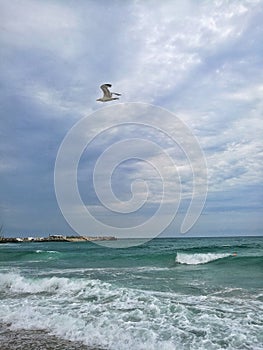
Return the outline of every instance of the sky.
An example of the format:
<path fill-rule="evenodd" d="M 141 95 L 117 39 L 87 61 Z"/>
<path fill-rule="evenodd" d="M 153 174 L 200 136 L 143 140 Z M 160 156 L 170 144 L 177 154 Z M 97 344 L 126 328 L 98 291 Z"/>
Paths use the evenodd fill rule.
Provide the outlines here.
<path fill-rule="evenodd" d="M 0 169 L 1 183 L 0 218 L 5 236 L 39 236 L 53 234 L 116 235 L 122 237 L 133 237 L 137 231 L 142 235 L 177 237 L 196 236 L 262 235 L 263 222 L 262 205 L 263 65 L 263 0 L 200 1 L 190 0 L 178 1 L 132 0 L 128 1 L 50 0 L 0 0 L 0 69 L 1 129 L 0 147 L 1 157 Z M 95 101 L 103 94 L 99 86 L 104 83 L 112 83 L 112 91 L 121 93 L 120 100 L 104 103 Z M 186 231 L 182 227 L 188 211 L 192 215 Z M 77 195 L 70 193 L 76 179 Z"/>

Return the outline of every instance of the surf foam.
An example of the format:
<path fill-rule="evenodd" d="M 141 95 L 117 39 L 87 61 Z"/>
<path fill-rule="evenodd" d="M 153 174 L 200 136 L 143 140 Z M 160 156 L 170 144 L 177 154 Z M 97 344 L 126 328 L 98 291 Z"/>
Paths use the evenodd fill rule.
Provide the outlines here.
<path fill-rule="evenodd" d="M 11 273 L 7 274 L 2 272 L 0 275 L 0 292 L 4 292 L 8 294 L 12 294 L 27 293 L 31 294 L 42 293 L 46 292 L 49 293 L 62 294 L 66 294 L 74 292 L 79 292 L 84 286 L 84 284 L 80 282 L 78 284 L 71 280 L 67 278 L 63 277 L 61 278 L 54 276 L 50 278 L 43 278 L 39 279 L 37 278 L 33 279 L 29 279 L 16 273 Z"/>
<path fill-rule="evenodd" d="M 252 349 L 251 340 L 252 332 L 254 345 L 259 343 L 259 336 L 257 332 L 262 318 L 258 312 L 261 302 L 234 298 L 225 299 L 217 296 L 191 296 L 168 292 L 144 291 L 118 286 L 98 280 L 92 280 L 87 277 L 79 278 L 68 278 L 51 276 L 42 278 L 28 278 L 16 273 L 11 274 L 0 274 L 1 292 L 7 290 L 0 301 L 0 320 L 7 324 L 11 323 L 13 329 L 45 329 L 51 333 L 69 340 L 80 341 L 89 346 L 113 350 L 134 349 L 139 350 L 180 349 L 186 346 L 193 349 L 217 349 L 223 347 L 227 349 L 237 349 L 243 347 Z M 38 291 L 53 292 L 44 294 L 39 297 Z M 23 292 L 16 297 L 11 292 Z M 233 322 L 233 310 L 236 310 L 235 322 Z M 254 315 L 252 323 L 249 315 Z M 224 338 L 226 343 L 221 344 Z"/>
<path fill-rule="evenodd" d="M 180 264 L 194 265 L 205 264 L 210 262 L 213 261 L 231 256 L 231 254 L 227 253 L 199 253 L 191 254 L 181 253 L 177 253 L 177 255 L 175 261 Z"/>

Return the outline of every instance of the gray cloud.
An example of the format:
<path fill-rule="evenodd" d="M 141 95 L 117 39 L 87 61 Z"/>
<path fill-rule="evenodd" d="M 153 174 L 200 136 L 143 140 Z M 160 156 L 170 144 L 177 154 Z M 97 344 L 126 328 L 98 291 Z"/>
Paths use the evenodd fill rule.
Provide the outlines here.
<path fill-rule="evenodd" d="M 261 149 L 263 104 L 262 99 L 262 19 L 263 9 L 261 1 L 200 2 L 190 1 L 143 2 L 137 1 L 127 3 L 119 1 L 106 2 L 80 1 L 24 1 L 1 2 L 1 64 L 0 68 L 1 84 L 1 131 L 0 148 L 1 152 L 2 216 L 7 231 L 17 233 L 22 226 L 24 232 L 33 230 L 44 232 L 47 221 L 52 222 L 56 230 L 70 230 L 59 213 L 55 199 L 53 184 L 53 169 L 58 148 L 64 136 L 76 121 L 100 108 L 95 100 L 102 94 L 99 88 L 100 83 L 111 82 L 115 90 L 122 93 L 121 102 L 138 101 L 153 103 L 168 109 L 182 119 L 191 129 L 205 153 L 208 167 L 210 196 L 206 206 L 215 212 L 220 209 L 239 211 L 241 203 L 246 199 L 248 211 L 256 211 L 260 204 L 256 193 L 262 193 L 262 154 Z M 79 170 L 79 185 L 86 203 L 94 207 L 94 212 L 101 216 L 95 192 L 87 190 L 86 182 L 91 183 L 92 167 L 105 146 L 130 136 L 133 131 L 112 129 L 110 134 L 106 134 L 83 155 Z M 126 162 L 113 177 L 113 185 L 120 196 L 127 199 L 130 194 L 129 183 L 138 178 L 149 178 L 149 184 L 156 184 L 156 180 L 148 167 L 139 162 Z M 182 180 L 184 195 L 190 192 L 192 177 L 182 155 L 165 137 L 141 128 L 135 130 L 137 137 L 155 141 L 176 158 Z M 142 153 L 148 159 L 162 165 L 162 160 L 159 154 L 143 148 Z M 169 181 L 171 185 L 170 204 L 178 191 L 172 188 L 175 173 L 171 170 Z M 145 211 L 154 211 L 156 198 L 160 195 L 161 188 L 156 186 L 156 197 Z M 175 127 L 173 120 L 168 118 L 162 121 L 168 131 Z M 97 129 L 96 113 L 88 133 Z M 110 119 L 113 125 L 119 118 L 113 115 Z M 230 190 L 235 202 L 226 197 Z M 33 212 L 37 219 L 33 223 L 30 219 Z M 92 165 L 89 169 L 85 169 L 86 160 Z M 249 183 L 254 190 L 246 190 Z M 51 220 L 53 213 L 57 220 Z M 208 219 L 207 226 L 212 225 Z"/>

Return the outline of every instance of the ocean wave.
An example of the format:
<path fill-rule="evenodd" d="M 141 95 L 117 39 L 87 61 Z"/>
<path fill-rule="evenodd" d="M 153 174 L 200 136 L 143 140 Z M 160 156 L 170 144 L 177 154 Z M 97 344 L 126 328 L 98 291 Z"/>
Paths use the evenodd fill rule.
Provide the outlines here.
<path fill-rule="evenodd" d="M 36 250 L 35 253 L 39 253 L 37 254 L 42 253 L 56 254 L 60 254 L 59 253 L 58 251 L 50 250 Z"/>
<path fill-rule="evenodd" d="M 176 263 L 182 264 L 193 265 L 205 264 L 216 260 L 225 258 L 230 256 L 233 254 L 225 253 L 199 253 L 189 254 L 181 253 L 177 253 L 176 260 L 175 258 Z"/>
<path fill-rule="evenodd" d="M 7 324 L 12 324 L 12 329 L 44 329 L 67 340 L 78 340 L 89 346 L 113 350 L 134 349 L 139 350 L 180 349 L 185 347 L 199 349 L 207 348 L 204 344 L 210 344 L 208 348 L 217 348 L 235 349 L 243 347 L 252 349 L 252 339 L 254 348 L 260 341 L 260 334 L 258 330 L 262 315 L 259 308 L 260 302 L 243 299 L 212 296 L 195 296 L 166 292 L 144 291 L 131 288 L 120 287 L 97 280 L 49 277 L 35 279 L 24 277 L 14 272 L 11 276 L 0 274 L 0 286 L 4 283 L 6 287 L 15 291 L 30 291 L 30 294 L 0 300 L 0 320 Z M 52 291 L 52 294 L 46 294 L 39 298 L 38 291 Z M 212 324 L 213 328 L 207 330 L 207 324 Z M 233 323 L 233 312 L 237 313 Z M 253 322 L 249 315 L 253 315 Z"/>
<path fill-rule="evenodd" d="M 55 276 L 48 278 L 33 278 L 29 279 L 17 273 L 0 273 L 0 292 L 8 294 L 15 294 L 26 293 L 30 294 L 47 293 L 66 294 L 79 291 L 85 286 L 81 282 L 75 283 L 75 281 L 68 278 L 62 277 L 55 277 Z"/>

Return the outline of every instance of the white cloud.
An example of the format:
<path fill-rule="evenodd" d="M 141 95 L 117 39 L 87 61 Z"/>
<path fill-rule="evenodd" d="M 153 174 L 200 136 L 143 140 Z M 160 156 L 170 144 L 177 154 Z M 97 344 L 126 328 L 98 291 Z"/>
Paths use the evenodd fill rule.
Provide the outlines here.
<path fill-rule="evenodd" d="M 130 60 L 129 76 L 119 83 L 128 96 L 133 100 L 137 98 L 152 102 L 169 93 L 178 89 L 190 78 L 192 73 L 205 62 L 206 57 L 231 47 L 240 37 L 247 27 L 251 14 L 256 11 L 256 3 L 234 1 L 227 4 L 223 2 L 194 2 L 190 1 L 182 2 L 167 1 L 162 3 L 152 2 L 151 9 L 146 2 L 136 2 L 133 12 L 134 22 L 129 31 L 130 36 L 129 45 L 136 48 L 130 58 L 124 55 L 124 59 Z"/>
<path fill-rule="evenodd" d="M 248 103 L 248 102 L 253 103 L 261 102 L 262 101 L 263 91 L 263 84 L 259 84 L 255 83 L 257 84 L 251 84 L 248 86 L 244 86 L 238 87 L 240 88 L 235 90 L 237 91 L 231 91 L 226 94 L 226 99 L 235 100 L 233 101 Z"/>
<path fill-rule="evenodd" d="M 61 128 L 66 128 L 70 118 L 71 122 L 105 106 L 97 104 L 95 100 L 101 93 L 98 86 L 104 82 L 112 82 L 114 90 L 122 93 L 120 102 L 138 101 L 150 102 L 171 110 L 188 125 L 196 136 L 207 157 L 210 191 L 225 191 L 230 188 L 238 191 L 248 183 L 259 184 L 262 178 L 262 156 L 261 149 L 263 104 L 262 99 L 262 55 L 260 37 L 261 30 L 262 1 L 239 1 L 154 1 L 148 2 L 136 1 L 121 5 L 114 2 L 106 9 L 98 2 L 78 2 L 78 6 L 70 2 L 16 0 L 12 2 L 1 2 L 2 11 L 1 18 L 3 52 L 2 79 L 6 87 L 2 96 L 12 99 L 15 94 L 20 100 L 17 110 L 24 108 L 21 99 L 32 104 L 44 124 L 49 115 L 61 122 Z M 183 195 L 187 197 L 191 193 L 192 177 L 191 169 L 182 153 L 177 152 L 170 140 L 149 130 L 111 128 L 95 146 L 93 156 L 110 143 L 136 133 L 136 137 L 155 141 L 175 157 L 183 188 Z M 154 205 L 161 198 L 161 188 L 155 177 L 156 173 L 147 166 L 138 161 L 130 167 L 120 166 L 119 190 L 129 194 L 127 183 L 139 178 L 148 179 L 150 185 L 158 185 L 150 191 L 150 199 Z M 97 119 L 96 112 L 87 126 L 86 137 L 99 132 L 104 124 L 112 125 L 126 121 L 141 121 L 137 114 L 117 115 L 101 109 L 101 117 Z M 156 115 L 140 119 L 149 121 L 157 121 L 169 133 L 178 127 L 173 118 L 167 118 Z M 178 196 L 178 188 L 173 187 L 176 170 L 172 167 L 166 169 L 167 181 L 171 189 L 166 201 L 170 203 Z M 161 154 L 144 148 L 141 155 L 161 168 L 165 166 Z M 140 146 L 135 144 L 133 149 L 137 153 Z M 56 138 L 55 132 L 51 131 L 50 138 Z M 195 163 L 198 175 L 200 170 Z"/>
<path fill-rule="evenodd" d="M 74 38 L 74 30 L 77 29 L 79 22 L 74 12 L 59 2 L 47 2 L 27 0 L 20 1 L 16 0 L 9 3 L 5 2 L 1 3 L 2 13 L 2 32 L 3 30 L 2 40 L 6 43 L 11 44 L 17 48 L 40 49 L 50 50 L 59 55 L 69 58 L 74 54 L 77 48 Z"/>

